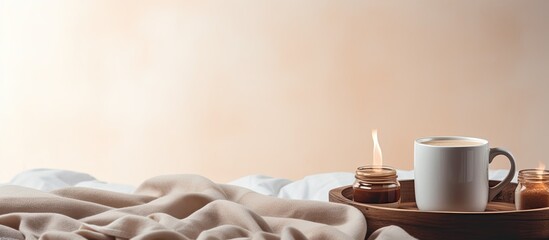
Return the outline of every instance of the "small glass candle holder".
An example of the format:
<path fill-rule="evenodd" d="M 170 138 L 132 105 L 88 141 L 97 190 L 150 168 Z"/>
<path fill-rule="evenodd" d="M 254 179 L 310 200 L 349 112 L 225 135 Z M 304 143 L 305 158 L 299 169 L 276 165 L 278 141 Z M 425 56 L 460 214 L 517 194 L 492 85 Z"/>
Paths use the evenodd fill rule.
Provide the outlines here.
<path fill-rule="evenodd" d="M 400 184 L 397 180 L 397 173 L 394 168 L 386 166 L 380 166 L 368 165 L 357 168 L 355 176 L 355 181 L 353 185 L 353 201 L 361 203 L 372 204 L 385 207 L 398 207 L 400 203 Z"/>
<path fill-rule="evenodd" d="M 515 201 L 516 209 L 519 210 L 542 208 L 549 207 L 549 170 L 531 169 L 525 169 L 518 172 L 518 183 L 517 187 L 515 191 Z"/>

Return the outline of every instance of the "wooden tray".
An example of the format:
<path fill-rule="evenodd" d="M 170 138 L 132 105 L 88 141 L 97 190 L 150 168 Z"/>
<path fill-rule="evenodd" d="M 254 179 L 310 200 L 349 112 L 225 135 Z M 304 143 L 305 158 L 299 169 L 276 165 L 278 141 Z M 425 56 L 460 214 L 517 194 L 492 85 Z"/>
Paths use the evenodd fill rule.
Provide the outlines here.
<path fill-rule="evenodd" d="M 515 210 L 514 201 L 514 192 L 517 184 L 510 184 L 488 204 L 487 211 L 483 212 L 458 212 L 436 211 L 419 211 L 415 205 L 414 180 L 400 181 L 401 187 L 401 206 L 397 208 L 388 208 L 359 203 L 352 201 L 352 187 L 348 186 L 332 189 L 329 194 L 329 201 L 353 206 L 359 209 L 364 215 L 367 221 L 367 238 L 376 230 L 384 226 L 393 225 L 399 226 L 413 236 L 420 239 L 541 239 L 549 239 L 549 208 L 526 210 Z M 490 181 L 490 186 L 497 185 L 498 181 Z"/>

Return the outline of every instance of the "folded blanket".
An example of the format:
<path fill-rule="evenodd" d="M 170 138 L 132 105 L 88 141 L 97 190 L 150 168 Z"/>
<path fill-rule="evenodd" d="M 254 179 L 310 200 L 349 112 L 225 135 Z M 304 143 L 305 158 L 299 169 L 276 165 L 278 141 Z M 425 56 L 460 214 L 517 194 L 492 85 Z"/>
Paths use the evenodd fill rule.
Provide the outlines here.
<path fill-rule="evenodd" d="M 7 185 L 0 187 L 0 239 L 41 239 L 45 240 L 82 239 L 110 240 L 117 239 L 224 239 L 238 238 L 261 239 L 365 239 L 366 225 L 362 213 L 353 207 L 340 204 L 312 201 L 303 201 L 283 199 L 262 195 L 237 186 L 216 184 L 205 178 L 194 175 L 171 175 L 157 177 L 146 181 L 132 194 L 118 193 L 96 189 L 74 187 L 45 192 L 23 187 Z"/>

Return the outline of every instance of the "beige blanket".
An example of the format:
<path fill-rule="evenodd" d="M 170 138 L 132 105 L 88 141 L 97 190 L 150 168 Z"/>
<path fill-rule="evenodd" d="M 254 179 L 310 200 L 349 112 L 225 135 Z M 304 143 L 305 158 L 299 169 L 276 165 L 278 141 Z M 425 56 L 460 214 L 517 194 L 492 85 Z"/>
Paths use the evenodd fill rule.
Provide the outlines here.
<path fill-rule="evenodd" d="M 366 228 L 365 220 L 359 211 L 346 205 L 313 201 L 288 200 L 265 196 L 246 189 L 230 185 L 216 184 L 205 178 L 193 175 L 172 175 L 156 177 L 146 181 L 136 190 L 135 194 L 125 194 L 93 189 L 72 187 L 49 193 L 16 186 L 0 186 L 0 239 L 42 239 L 46 240 L 81 239 L 109 240 L 128 239 L 225 239 L 240 238 L 263 239 L 364 239 Z"/>

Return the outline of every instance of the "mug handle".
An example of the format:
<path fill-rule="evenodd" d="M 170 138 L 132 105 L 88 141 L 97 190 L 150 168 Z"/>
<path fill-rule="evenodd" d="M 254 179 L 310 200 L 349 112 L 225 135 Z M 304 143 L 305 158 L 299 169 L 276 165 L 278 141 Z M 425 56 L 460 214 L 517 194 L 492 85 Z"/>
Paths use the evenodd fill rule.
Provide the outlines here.
<path fill-rule="evenodd" d="M 510 163 L 510 169 L 508 175 L 501 182 L 494 186 L 489 188 L 489 199 L 487 200 L 491 201 L 497 194 L 501 192 L 506 185 L 510 183 L 510 182 L 513 178 L 515 174 L 515 162 L 514 158 L 511 153 L 505 150 L 498 148 L 491 148 L 489 154 L 489 163 L 491 163 L 495 157 L 499 155 L 503 155 L 506 156 Z"/>

